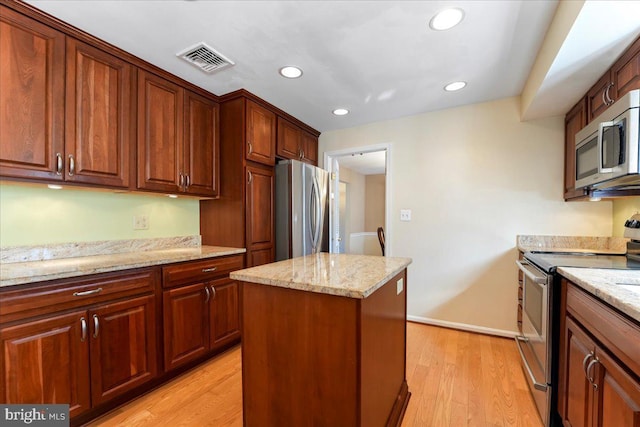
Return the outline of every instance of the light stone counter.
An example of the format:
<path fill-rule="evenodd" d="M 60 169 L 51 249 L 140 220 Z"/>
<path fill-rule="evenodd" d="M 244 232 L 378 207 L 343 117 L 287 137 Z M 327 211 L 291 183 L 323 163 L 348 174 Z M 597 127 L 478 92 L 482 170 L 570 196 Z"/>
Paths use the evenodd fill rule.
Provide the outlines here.
<path fill-rule="evenodd" d="M 230 277 L 236 280 L 273 286 L 360 299 L 366 298 L 405 268 L 413 261 L 409 258 L 371 256 L 361 255 L 320 253 L 236 271 L 231 273 Z"/>
<path fill-rule="evenodd" d="M 630 239 L 619 237 L 562 236 L 536 235 L 517 235 L 517 249 L 523 252 L 531 251 L 554 252 L 590 253 L 609 254 L 626 254 L 626 244 Z"/>
<path fill-rule="evenodd" d="M 562 275 L 587 291 L 638 321 L 640 322 L 640 270 L 624 270 L 580 268 L 558 267 L 557 271 Z"/>
<path fill-rule="evenodd" d="M 0 262 L 0 287 L 10 286 L 108 272 L 167 264 L 178 262 L 199 260 L 247 252 L 244 248 L 236 248 L 209 246 L 200 246 L 199 236 L 185 238 L 153 239 L 138 239 L 127 241 L 96 242 L 53 245 L 46 247 L 18 247 L 1 249 L 2 255 Z M 80 254 L 89 254 L 81 257 Z"/>

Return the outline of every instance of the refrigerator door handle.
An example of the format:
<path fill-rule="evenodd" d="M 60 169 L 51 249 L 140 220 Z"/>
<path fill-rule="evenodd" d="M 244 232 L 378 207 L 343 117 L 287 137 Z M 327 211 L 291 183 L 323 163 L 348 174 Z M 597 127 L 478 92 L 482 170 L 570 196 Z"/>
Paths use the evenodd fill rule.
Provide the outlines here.
<path fill-rule="evenodd" d="M 311 181 L 311 196 L 309 202 L 309 229 L 311 241 L 311 253 L 315 253 L 316 249 L 316 242 L 315 238 L 316 232 L 316 212 L 315 214 L 316 208 L 316 194 L 317 192 L 316 187 L 315 176 Z"/>
<path fill-rule="evenodd" d="M 315 254 L 318 250 L 322 220 L 322 214 L 321 195 L 319 190 L 320 186 L 318 180 L 316 176 L 314 176 L 314 181 L 315 191 L 314 193 L 316 201 L 315 206 L 315 216 L 314 239 L 313 245 Z"/>

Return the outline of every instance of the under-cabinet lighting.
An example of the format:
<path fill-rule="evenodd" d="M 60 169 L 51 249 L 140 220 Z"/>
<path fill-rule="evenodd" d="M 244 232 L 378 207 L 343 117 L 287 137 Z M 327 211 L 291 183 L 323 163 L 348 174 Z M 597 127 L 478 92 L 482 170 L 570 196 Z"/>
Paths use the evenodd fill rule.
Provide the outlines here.
<path fill-rule="evenodd" d="M 47 187 L 50 189 L 55 190 L 59 190 L 63 188 L 61 185 L 48 184 Z"/>
<path fill-rule="evenodd" d="M 174 194 L 168 194 L 167 197 L 174 199 L 178 198 L 178 195 Z"/>

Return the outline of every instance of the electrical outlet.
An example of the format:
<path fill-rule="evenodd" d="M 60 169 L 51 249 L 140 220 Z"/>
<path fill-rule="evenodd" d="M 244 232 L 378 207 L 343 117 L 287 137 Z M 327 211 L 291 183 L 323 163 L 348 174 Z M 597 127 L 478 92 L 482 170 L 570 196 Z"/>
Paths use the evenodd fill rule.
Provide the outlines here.
<path fill-rule="evenodd" d="M 149 220 L 147 215 L 137 215 L 133 217 L 133 229 L 136 230 L 147 230 L 149 227 Z"/>
<path fill-rule="evenodd" d="M 400 295 L 403 291 L 404 287 L 403 278 L 400 278 L 397 282 L 397 295 Z"/>
<path fill-rule="evenodd" d="M 407 209 L 403 209 L 401 210 L 400 211 L 400 220 L 403 221 L 411 221 L 411 210 Z"/>

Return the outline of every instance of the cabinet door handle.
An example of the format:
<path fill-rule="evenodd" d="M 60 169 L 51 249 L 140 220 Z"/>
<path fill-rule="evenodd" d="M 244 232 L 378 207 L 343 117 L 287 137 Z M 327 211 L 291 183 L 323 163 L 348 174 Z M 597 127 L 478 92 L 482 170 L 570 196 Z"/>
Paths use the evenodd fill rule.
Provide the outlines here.
<path fill-rule="evenodd" d="M 206 268 L 202 269 L 202 273 L 208 273 L 213 272 L 217 270 L 217 267 L 209 267 L 211 268 Z"/>
<path fill-rule="evenodd" d="M 83 317 L 82 316 L 80 320 L 81 324 L 81 342 L 82 342 L 86 341 L 87 337 L 87 323 L 85 318 Z"/>
<path fill-rule="evenodd" d="M 75 292 L 74 291 L 73 296 L 79 297 L 91 295 L 100 293 L 102 290 L 102 288 L 96 288 L 98 289 L 88 290 L 89 291 Z"/>
<path fill-rule="evenodd" d="M 215 299 L 216 295 L 216 290 L 214 286 L 212 285 L 211 284 L 212 298 L 213 299 Z"/>
<path fill-rule="evenodd" d="M 248 173 L 248 183 L 251 184 L 252 182 L 252 173 L 250 170 Z"/>
<path fill-rule="evenodd" d="M 69 160 L 69 176 L 73 176 L 75 173 L 75 161 L 73 155 L 70 155 L 68 156 Z"/>
<path fill-rule="evenodd" d="M 248 143 L 248 154 L 252 154 L 253 150 L 252 148 L 252 144 L 249 140 Z"/>
<path fill-rule="evenodd" d="M 63 157 L 61 153 L 57 153 L 56 156 L 56 175 L 62 175 L 64 165 L 63 164 Z"/>
<path fill-rule="evenodd" d="M 609 104 L 607 99 L 606 98 L 606 93 L 608 90 L 608 85 L 607 87 L 603 89 L 601 98 L 602 98 L 603 105 L 608 106 Z"/>
<path fill-rule="evenodd" d="M 614 103 L 614 100 L 609 96 L 609 92 L 610 88 L 614 86 L 614 84 L 612 81 L 607 87 L 605 91 L 605 93 L 607 100 L 608 100 L 606 105 L 610 105 Z"/>
<path fill-rule="evenodd" d="M 204 287 L 206 297 L 205 299 L 205 303 L 208 303 L 210 298 L 210 292 L 207 286 L 205 286 L 205 289 Z"/>
<path fill-rule="evenodd" d="M 179 175 L 179 187 L 181 190 L 184 186 L 184 176 L 181 172 Z"/>
<path fill-rule="evenodd" d="M 588 361 L 592 356 L 593 358 L 593 353 L 591 352 L 584 357 L 582 365 L 583 367 L 583 372 L 585 373 L 585 377 L 587 377 L 587 365 Z"/>
<path fill-rule="evenodd" d="M 190 175 L 186 174 L 186 180 L 185 191 L 189 186 L 190 188 Z"/>
<path fill-rule="evenodd" d="M 588 380 L 597 391 L 597 385 L 594 380 L 593 376 L 590 373 L 592 367 L 599 363 L 599 359 L 596 357 L 588 364 L 586 372 L 587 372 L 587 378 Z"/>
<path fill-rule="evenodd" d="M 94 328 L 94 330 L 93 337 L 96 338 L 98 337 L 99 331 L 99 320 L 97 315 L 95 313 L 93 316 Z"/>

